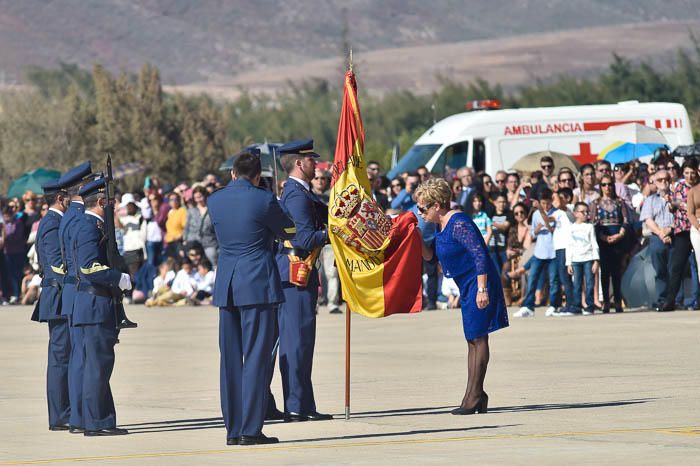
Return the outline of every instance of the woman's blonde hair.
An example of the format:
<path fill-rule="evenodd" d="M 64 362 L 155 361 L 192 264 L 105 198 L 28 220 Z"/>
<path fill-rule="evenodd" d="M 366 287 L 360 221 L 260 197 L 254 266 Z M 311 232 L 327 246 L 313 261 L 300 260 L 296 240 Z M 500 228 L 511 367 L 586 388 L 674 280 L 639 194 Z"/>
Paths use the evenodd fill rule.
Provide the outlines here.
<path fill-rule="evenodd" d="M 421 199 L 425 206 L 429 206 L 437 204 L 442 208 L 449 208 L 452 195 L 452 191 L 450 186 L 447 181 L 441 178 L 430 178 L 419 185 L 415 192 L 414 196 L 414 200 Z"/>

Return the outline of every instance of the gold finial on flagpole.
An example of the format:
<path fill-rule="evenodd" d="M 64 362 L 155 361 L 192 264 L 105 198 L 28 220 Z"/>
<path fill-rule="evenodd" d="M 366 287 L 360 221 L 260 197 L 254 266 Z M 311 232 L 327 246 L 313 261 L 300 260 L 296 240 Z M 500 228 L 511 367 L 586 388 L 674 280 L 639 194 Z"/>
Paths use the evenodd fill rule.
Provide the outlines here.
<path fill-rule="evenodd" d="M 353 69 L 353 55 L 352 48 L 350 48 L 349 51 L 349 71 L 352 71 Z"/>

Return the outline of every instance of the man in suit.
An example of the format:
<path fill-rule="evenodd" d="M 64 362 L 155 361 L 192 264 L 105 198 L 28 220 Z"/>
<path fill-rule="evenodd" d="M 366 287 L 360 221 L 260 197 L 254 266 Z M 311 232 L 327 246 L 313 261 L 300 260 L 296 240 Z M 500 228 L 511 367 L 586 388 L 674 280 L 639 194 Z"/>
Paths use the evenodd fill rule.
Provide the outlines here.
<path fill-rule="evenodd" d="M 73 168 L 66 173 L 57 181 L 67 193 L 70 202 L 65 214 L 60 220 L 58 231 L 58 239 L 65 272 L 61 297 L 61 313 L 68 319 L 71 350 L 68 367 L 68 384 L 70 404 L 70 433 L 84 433 L 82 389 L 84 360 L 82 346 L 82 328 L 73 325 L 73 307 L 77 284 L 78 272 L 74 259 L 73 250 L 71 246 L 78 220 L 84 215 L 84 206 L 82 198 L 78 195 L 79 189 L 85 184 L 92 180 L 91 163 L 88 161 Z"/>
<path fill-rule="evenodd" d="M 70 410 L 68 383 L 68 366 L 71 349 L 69 331 L 69 323 L 67 317 L 61 314 L 61 294 L 65 272 L 59 240 L 58 231 L 61 219 L 66 211 L 69 197 L 59 182 L 53 181 L 42 185 L 46 202 L 50 209 L 40 222 L 36 237 L 35 245 L 42 276 L 42 291 L 31 320 L 48 323 L 49 335 L 47 375 L 47 397 L 49 417 L 49 430 L 54 431 L 69 430 Z"/>
<path fill-rule="evenodd" d="M 83 384 L 83 419 L 86 436 L 106 436 L 127 434 L 126 429 L 116 428 L 116 412 L 109 382 L 113 370 L 115 359 L 114 346 L 117 342 L 118 328 L 118 311 L 114 296 L 115 289 L 123 291 L 131 289 L 130 275 L 108 266 L 106 232 L 104 231 L 105 209 L 107 202 L 105 177 L 100 177 L 82 187 L 79 192 L 84 202 L 85 212 L 78 220 L 70 244 L 78 274 L 78 281 L 73 307 L 73 325 L 82 328 L 82 352 L 84 359 Z"/>
<path fill-rule="evenodd" d="M 261 175 L 260 157 L 245 152 L 238 155 L 233 166 L 234 180 L 225 187 L 213 193 L 208 199 L 208 207 L 220 249 L 219 261 L 213 295 L 213 304 L 219 308 L 220 386 L 222 412 L 227 431 L 227 445 L 248 445 L 278 443 L 278 438 L 266 436 L 261 432 L 266 412 L 271 358 L 274 342 L 275 309 L 284 300 L 278 271 L 274 260 L 275 238 L 291 239 L 296 231 L 294 224 L 282 209 L 273 193 L 258 187 Z"/>
<path fill-rule="evenodd" d="M 307 286 L 301 287 L 290 282 L 290 254 L 304 260 L 317 248 L 321 248 L 328 242 L 327 221 L 327 206 L 310 190 L 310 182 L 314 177 L 317 154 L 313 151 L 313 139 L 290 142 L 280 147 L 281 164 L 289 176 L 280 202 L 296 225 L 297 231 L 290 247 L 281 247 L 276 259 L 283 282 L 285 302 L 280 306 L 278 314 L 279 333 L 280 337 L 279 360 L 284 395 L 285 421 L 290 422 L 332 419 L 331 415 L 319 413 L 316 408 L 311 377 L 316 328 L 316 308 L 319 281 L 317 269 L 312 269 Z"/>

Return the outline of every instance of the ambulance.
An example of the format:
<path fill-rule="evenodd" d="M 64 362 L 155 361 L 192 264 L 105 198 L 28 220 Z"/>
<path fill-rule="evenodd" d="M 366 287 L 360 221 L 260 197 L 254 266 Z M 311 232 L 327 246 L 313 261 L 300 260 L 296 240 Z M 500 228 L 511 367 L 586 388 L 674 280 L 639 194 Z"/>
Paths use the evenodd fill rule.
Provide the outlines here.
<path fill-rule="evenodd" d="M 467 103 L 467 112 L 450 116 L 436 123 L 424 133 L 389 172 L 387 176 L 391 179 L 406 171 L 414 171 L 422 165 L 435 174 L 440 175 L 463 166 L 472 166 L 476 172 L 483 170 L 492 175 L 498 170 L 509 170 L 519 158 L 531 153 L 546 150 L 568 154 L 581 164 L 597 161 L 599 152 L 611 143 L 604 139 L 605 130 L 612 126 L 634 122 L 657 128 L 662 132 L 671 148 L 693 143 L 690 121 L 685 107 L 677 103 L 640 103 L 636 101 L 621 102 L 617 104 L 510 109 L 501 109 L 498 100 L 484 100 Z"/>

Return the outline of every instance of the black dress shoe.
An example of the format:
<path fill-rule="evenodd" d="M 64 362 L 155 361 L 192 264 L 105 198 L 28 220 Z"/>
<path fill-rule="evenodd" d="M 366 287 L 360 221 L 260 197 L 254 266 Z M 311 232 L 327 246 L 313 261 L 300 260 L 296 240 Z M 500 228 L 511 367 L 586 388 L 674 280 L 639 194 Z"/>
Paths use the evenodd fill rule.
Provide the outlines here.
<path fill-rule="evenodd" d="M 238 437 L 235 437 L 231 438 L 227 438 L 226 443 L 229 446 L 235 445 L 239 445 L 240 438 Z"/>
<path fill-rule="evenodd" d="M 238 442 L 238 445 L 251 445 L 274 444 L 279 443 L 279 439 L 276 437 L 268 437 L 263 434 L 258 435 L 260 436 L 249 436 L 241 435 Z"/>
<path fill-rule="evenodd" d="M 616 304 L 615 307 L 615 312 L 618 313 L 622 313 L 624 310 L 622 305 L 620 304 Z"/>
<path fill-rule="evenodd" d="M 307 417 L 309 421 L 317 421 L 332 420 L 333 416 L 330 414 L 325 414 L 317 412 L 312 413 L 306 416 Z"/>
<path fill-rule="evenodd" d="M 52 431 L 65 431 L 70 429 L 70 428 L 68 424 L 58 424 L 60 425 L 49 426 L 49 430 Z"/>
<path fill-rule="evenodd" d="M 137 328 L 138 324 L 132 321 L 131 321 L 127 318 L 126 318 L 120 322 L 118 326 L 119 329 L 133 328 Z"/>
<path fill-rule="evenodd" d="M 124 435 L 128 434 L 128 430 L 116 427 L 114 428 L 95 430 L 85 430 L 84 436 L 109 436 Z"/>
<path fill-rule="evenodd" d="M 301 414 L 289 412 L 290 413 L 284 413 L 284 422 L 304 422 L 309 420 L 310 419 L 306 416 Z"/>
<path fill-rule="evenodd" d="M 667 304 L 657 308 L 658 313 L 659 312 L 670 312 L 675 311 L 675 306 L 671 304 Z"/>
<path fill-rule="evenodd" d="M 70 426 L 69 431 L 72 434 L 80 434 L 85 432 L 85 429 L 81 427 L 75 426 Z"/>
<path fill-rule="evenodd" d="M 279 420 L 284 420 L 285 418 L 285 414 L 277 409 L 272 410 L 268 410 L 266 414 L 265 419 L 266 421 Z"/>
<path fill-rule="evenodd" d="M 610 304 L 606 303 L 605 303 L 602 308 L 602 313 L 606 314 L 610 312 Z"/>

